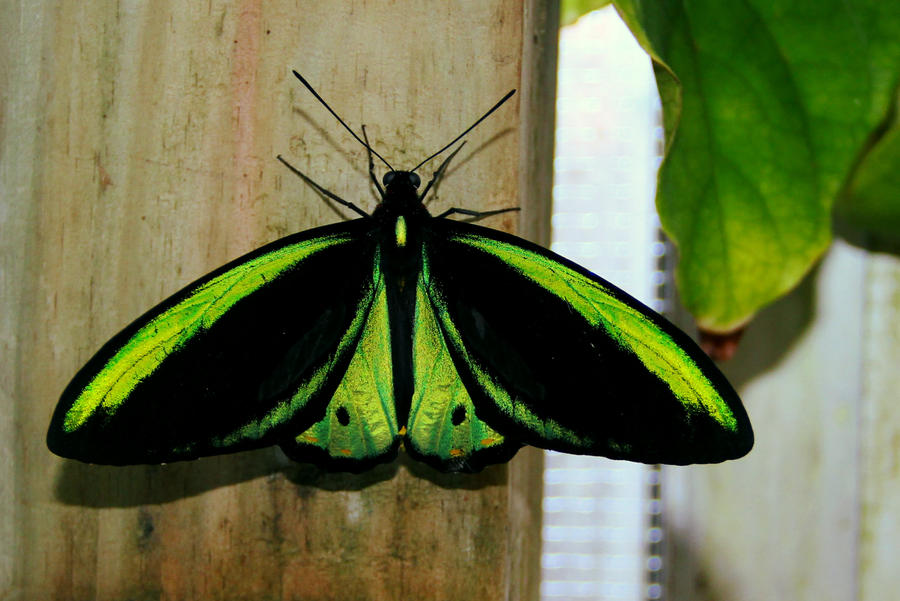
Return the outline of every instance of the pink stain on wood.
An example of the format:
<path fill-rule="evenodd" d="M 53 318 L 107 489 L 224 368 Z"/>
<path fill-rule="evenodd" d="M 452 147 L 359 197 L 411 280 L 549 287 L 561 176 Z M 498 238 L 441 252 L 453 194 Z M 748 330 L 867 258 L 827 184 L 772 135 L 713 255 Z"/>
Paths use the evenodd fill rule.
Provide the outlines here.
<path fill-rule="evenodd" d="M 102 165 L 98 163 L 97 168 L 98 166 L 99 184 L 100 182 L 101 192 L 105 192 L 107 188 L 114 184 L 109 174 Z"/>
<path fill-rule="evenodd" d="M 253 213 L 254 188 L 260 172 L 260 162 L 255 153 L 257 110 L 256 97 L 257 69 L 259 64 L 260 36 L 262 15 L 261 0 L 245 0 L 239 4 L 236 30 L 233 47 L 233 64 L 231 77 L 232 91 L 232 109 L 235 137 L 234 141 L 233 168 L 236 222 L 233 226 L 235 236 L 229 245 L 233 243 L 242 251 L 247 251 L 256 243 Z"/>

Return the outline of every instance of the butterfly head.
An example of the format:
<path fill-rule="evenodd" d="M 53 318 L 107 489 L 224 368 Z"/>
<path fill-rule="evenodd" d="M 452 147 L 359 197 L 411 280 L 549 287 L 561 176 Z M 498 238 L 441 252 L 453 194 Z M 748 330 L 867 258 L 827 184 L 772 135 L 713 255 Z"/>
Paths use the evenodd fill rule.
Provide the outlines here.
<path fill-rule="evenodd" d="M 380 206 L 380 211 L 392 216 L 399 214 L 411 215 L 418 212 L 424 208 L 418 193 L 418 189 L 421 183 L 421 179 L 415 172 L 407 171 L 391 170 L 384 174 L 382 180 L 384 187 L 383 201 Z"/>
<path fill-rule="evenodd" d="M 382 181 L 386 191 L 392 191 L 396 193 L 408 192 L 412 191 L 413 193 L 417 190 L 421 183 L 419 175 L 413 172 L 401 171 L 388 171 L 383 177 Z"/>

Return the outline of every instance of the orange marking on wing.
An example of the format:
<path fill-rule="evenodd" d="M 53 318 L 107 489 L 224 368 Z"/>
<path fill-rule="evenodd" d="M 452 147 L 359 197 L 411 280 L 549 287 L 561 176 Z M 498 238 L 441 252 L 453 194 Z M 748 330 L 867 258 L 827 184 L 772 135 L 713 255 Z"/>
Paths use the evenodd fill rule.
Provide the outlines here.
<path fill-rule="evenodd" d="M 339 451 L 343 454 L 347 456 L 348 456 L 351 454 L 351 450 L 349 449 L 340 449 Z"/>
<path fill-rule="evenodd" d="M 458 448 L 456 449 L 450 449 L 450 452 L 449 450 L 450 455 L 455 457 L 460 456 L 464 454 L 463 450 Z"/>

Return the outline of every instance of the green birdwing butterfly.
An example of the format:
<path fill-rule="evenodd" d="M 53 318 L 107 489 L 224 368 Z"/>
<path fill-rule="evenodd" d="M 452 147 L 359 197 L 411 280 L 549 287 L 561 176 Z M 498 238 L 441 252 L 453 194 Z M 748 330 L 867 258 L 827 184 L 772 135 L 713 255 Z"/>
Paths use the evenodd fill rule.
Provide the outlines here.
<path fill-rule="evenodd" d="M 737 394 L 713 363 L 689 337 L 652 310 L 603 279 L 559 255 L 517 237 L 447 217 L 455 213 L 479 217 L 494 214 L 455 209 L 432 217 L 422 201 L 450 159 L 445 160 L 421 194 L 417 168 L 455 143 L 510 97 L 513 91 L 460 136 L 410 171 L 396 171 L 348 127 L 297 72 L 297 77 L 368 150 L 370 175 L 383 200 L 370 215 L 328 192 L 291 167 L 320 192 L 361 214 L 361 218 L 291 235 L 256 250 L 208 274 L 147 312 L 104 345 L 66 387 L 50 423 L 47 442 L 53 453 L 91 463 L 112 464 L 162 463 L 279 444 L 291 459 L 316 463 L 331 469 L 358 471 L 393 459 L 401 446 L 413 457 L 444 471 L 473 471 L 511 458 L 522 445 L 650 463 L 715 463 L 747 454 L 753 443 L 752 427 Z M 372 153 L 389 166 L 381 187 L 374 175 Z"/>

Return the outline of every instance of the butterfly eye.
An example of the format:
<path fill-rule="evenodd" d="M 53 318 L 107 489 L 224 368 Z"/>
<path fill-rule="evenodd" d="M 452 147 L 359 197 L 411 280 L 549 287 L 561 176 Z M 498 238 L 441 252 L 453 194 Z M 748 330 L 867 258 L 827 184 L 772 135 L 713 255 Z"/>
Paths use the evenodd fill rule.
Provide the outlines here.
<path fill-rule="evenodd" d="M 419 176 L 415 173 L 409 173 L 409 180 L 413 187 L 417 189 L 420 185 L 421 181 Z"/>
<path fill-rule="evenodd" d="M 394 179 L 397 172 L 391 171 L 388 172 L 384 174 L 382 182 L 384 186 L 389 186 Z"/>

